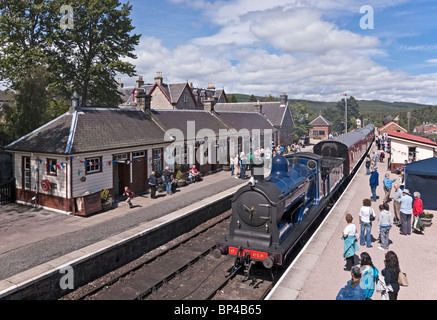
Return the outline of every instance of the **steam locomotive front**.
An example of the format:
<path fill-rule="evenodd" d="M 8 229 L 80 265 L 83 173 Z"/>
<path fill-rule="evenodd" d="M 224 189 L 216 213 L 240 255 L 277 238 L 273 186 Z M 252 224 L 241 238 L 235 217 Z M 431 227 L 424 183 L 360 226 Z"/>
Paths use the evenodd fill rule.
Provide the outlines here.
<path fill-rule="evenodd" d="M 236 254 L 239 249 L 250 253 L 254 260 L 263 260 L 279 247 L 282 241 L 291 230 L 293 225 L 297 220 L 295 216 L 296 212 L 300 212 L 303 207 L 309 202 L 308 195 L 314 179 L 312 172 L 304 164 L 288 164 L 288 160 L 282 156 L 278 156 L 273 159 L 271 175 L 266 179 L 261 175 L 255 175 L 247 185 L 239 189 L 232 199 L 232 217 L 229 234 L 218 247 L 222 253 Z"/>

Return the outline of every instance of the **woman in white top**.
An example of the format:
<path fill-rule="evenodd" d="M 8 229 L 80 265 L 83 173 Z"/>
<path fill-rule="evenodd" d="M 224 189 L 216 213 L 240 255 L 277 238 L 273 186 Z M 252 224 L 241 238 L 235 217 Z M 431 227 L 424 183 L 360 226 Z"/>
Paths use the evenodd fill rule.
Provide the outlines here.
<path fill-rule="evenodd" d="M 364 199 L 363 201 L 363 205 L 360 210 L 359 217 L 360 215 L 360 225 L 361 229 L 360 238 L 360 245 L 363 246 L 366 244 L 367 249 L 372 247 L 371 242 L 371 233 L 372 221 L 375 219 L 376 215 L 374 211 L 371 207 L 371 200 L 369 199 Z"/>

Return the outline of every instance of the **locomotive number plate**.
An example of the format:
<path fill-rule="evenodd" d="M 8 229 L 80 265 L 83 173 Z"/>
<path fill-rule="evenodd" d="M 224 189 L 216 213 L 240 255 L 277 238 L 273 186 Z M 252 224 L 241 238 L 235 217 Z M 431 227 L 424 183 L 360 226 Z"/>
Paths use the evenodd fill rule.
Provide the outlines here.
<path fill-rule="evenodd" d="M 249 253 L 251 258 L 254 259 L 263 260 L 268 257 L 268 254 L 264 252 L 262 252 L 251 250 L 244 249 L 242 252 L 240 252 L 239 256 L 244 256 L 247 251 Z M 232 255 L 237 255 L 238 249 L 239 248 L 233 247 L 229 247 L 229 254 Z"/>

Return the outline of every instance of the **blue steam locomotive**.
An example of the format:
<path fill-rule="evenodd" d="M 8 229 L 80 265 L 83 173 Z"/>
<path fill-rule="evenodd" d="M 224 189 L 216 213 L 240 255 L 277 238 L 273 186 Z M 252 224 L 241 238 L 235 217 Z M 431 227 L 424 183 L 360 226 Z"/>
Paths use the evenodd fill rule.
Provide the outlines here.
<path fill-rule="evenodd" d="M 374 125 L 369 125 L 364 128 L 335 138 L 322 141 L 314 147 L 314 153 L 303 152 L 285 156 L 277 156 L 273 158 L 270 177 L 264 178 L 263 174 L 254 174 L 248 184 L 240 188 L 232 198 L 232 218 L 230 224 L 229 234 L 217 243 L 217 248 L 214 252 L 215 257 L 219 257 L 223 254 L 234 255 L 239 264 L 251 265 L 255 262 L 262 262 L 265 268 L 271 268 L 275 265 L 282 265 L 293 248 L 299 241 L 307 229 L 311 226 L 326 207 L 331 204 L 333 195 L 357 169 L 363 158 L 368 151 L 374 139 Z"/>

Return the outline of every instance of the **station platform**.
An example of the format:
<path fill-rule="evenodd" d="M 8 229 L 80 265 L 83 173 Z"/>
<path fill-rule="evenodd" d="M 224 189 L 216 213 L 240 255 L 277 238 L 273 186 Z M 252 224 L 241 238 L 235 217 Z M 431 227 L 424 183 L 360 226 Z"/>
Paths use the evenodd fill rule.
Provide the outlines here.
<path fill-rule="evenodd" d="M 123 201 L 116 202 L 110 210 L 87 217 L 68 215 L 46 210 L 15 204 L 4 205 L 0 207 L 0 298 L 7 296 L 11 291 L 11 287 L 16 289 L 21 286 L 25 286 L 46 274 L 58 270 L 64 265 L 95 255 L 103 250 L 158 227 L 182 217 L 187 214 L 234 193 L 249 180 L 231 178 L 229 171 L 222 171 L 203 177 L 203 181 L 180 188 L 172 195 L 157 193 L 158 198 L 152 199 L 146 194 L 135 197 L 132 201 L 134 208 L 129 208 L 128 204 Z"/>
<path fill-rule="evenodd" d="M 265 300 L 335 300 L 338 293 L 351 278 L 350 271 L 344 271 L 345 261 L 343 257 L 343 247 L 342 232 L 346 225 L 345 216 L 347 212 L 353 215 L 353 222 L 357 227 L 358 233 L 360 229 L 359 218 L 359 212 L 362 205 L 362 200 L 371 196 L 371 191 L 369 185 L 369 180 L 363 161 L 363 164 L 344 193 L 299 255 L 278 282 L 271 293 L 267 296 Z M 397 300 L 434 300 L 437 296 L 437 251 L 435 250 L 437 242 L 437 227 L 435 223 L 424 230 L 424 235 L 413 233 L 409 235 L 401 235 L 399 227 L 393 226 L 389 234 L 390 242 L 389 249 L 396 253 L 399 260 L 401 271 L 407 273 L 409 284 L 408 288 L 401 285 Z M 377 242 L 379 231 L 377 220 L 372 223 L 372 247 L 360 246 L 360 250 L 355 254 L 358 258 L 363 251 L 369 253 L 376 268 L 380 271 L 384 268 L 384 257 L 386 252 L 377 248 L 381 245 Z M 379 206 L 382 202 L 384 194 L 382 181 L 386 173 L 390 173 L 390 178 L 400 180 L 398 176 L 387 171 L 387 163 L 378 163 L 379 185 L 377 189 L 378 200 L 371 204 L 378 218 L 379 212 Z M 381 301 L 381 294 L 375 291 L 371 299 Z M 393 200 L 390 204 L 390 211 L 393 215 Z M 436 216 L 436 211 L 424 210 L 432 213 Z M 410 189 L 411 194 L 415 191 Z"/>

